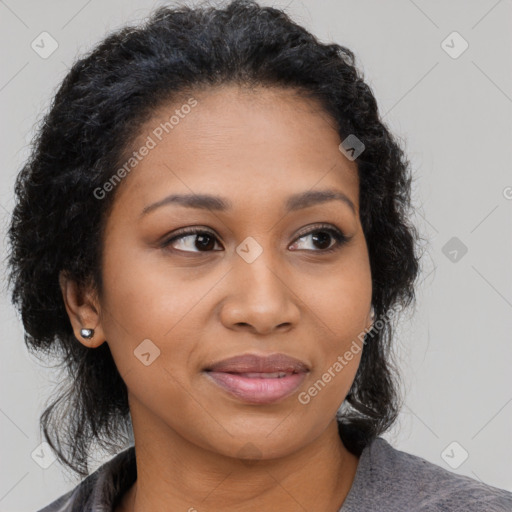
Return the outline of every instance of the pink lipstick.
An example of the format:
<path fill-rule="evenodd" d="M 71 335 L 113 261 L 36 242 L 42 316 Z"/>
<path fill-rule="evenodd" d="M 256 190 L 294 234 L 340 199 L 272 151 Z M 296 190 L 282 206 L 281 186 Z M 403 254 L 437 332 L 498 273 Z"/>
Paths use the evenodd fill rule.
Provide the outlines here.
<path fill-rule="evenodd" d="M 291 395 L 299 388 L 309 371 L 308 365 L 298 359 L 282 354 L 273 354 L 266 356 L 259 356 L 255 354 L 244 354 L 214 363 L 204 370 L 206 376 L 213 382 L 232 395 L 248 403 L 261 404 L 274 403 Z"/>

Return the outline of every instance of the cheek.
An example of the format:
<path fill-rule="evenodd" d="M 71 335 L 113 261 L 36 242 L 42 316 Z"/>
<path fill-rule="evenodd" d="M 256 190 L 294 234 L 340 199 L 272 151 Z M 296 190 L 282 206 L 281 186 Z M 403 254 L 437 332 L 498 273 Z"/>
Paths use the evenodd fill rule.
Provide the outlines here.
<path fill-rule="evenodd" d="M 310 414 L 325 414 L 325 408 L 331 409 L 333 415 L 341 404 L 352 384 L 359 366 L 364 345 L 364 336 L 367 331 L 369 310 L 372 292 L 371 276 L 366 256 L 362 255 L 360 260 L 353 260 L 343 268 L 333 274 L 316 288 L 309 286 L 302 296 L 312 313 L 312 319 L 318 330 L 316 337 L 320 342 L 321 349 L 316 351 L 318 365 L 306 386 L 304 395 L 298 397 L 300 402 L 306 407 L 311 407 Z"/>
<path fill-rule="evenodd" d="M 360 263 L 355 265 L 344 265 L 320 279 L 314 279 L 302 280 L 301 289 L 298 294 L 303 302 L 307 305 L 319 327 L 325 331 L 325 336 L 331 340 L 327 348 L 335 346 L 341 350 L 340 345 L 349 338 L 356 336 L 367 327 L 368 316 L 372 297 L 372 290 L 371 275 L 368 266 Z"/>
<path fill-rule="evenodd" d="M 360 362 L 361 351 L 358 355 L 353 355 L 353 359 L 343 364 L 337 360 L 337 354 L 332 354 L 325 366 L 317 367 L 315 372 L 297 395 L 295 421 L 299 424 L 309 424 L 313 421 L 316 435 L 320 435 L 325 426 L 325 419 L 334 418 L 345 398 L 352 384 Z"/>
<path fill-rule="evenodd" d="M 194 409 L 195 400 L 190 400 L 191 376 L 196 370 L 193 366 L 194 356 L 197 350 L 197 330 L 194 338 L 193 327 L 198 325 L 194 320 L 196 312 L 194 308 L 198 302 L 197 294 L 187 295 L 179 292 L 160 274 L 157 280 L 153 271 L 143 272 L 130 271 L 125 267 L 113 274 L 111 282 L 105 284 L 109 291 L 106 301 L 106 309 L 105 334 L 117 368 L 127 387 L 132 400 L 136 401 L 155 415 L 163 418 L 171 424 L 176 421 L 173 415 L 177 409 L 183 418 L 190 418 L 200 412 Z"/>
<path fill-rule="evenodd" d="M 204 292 L 199 283 L 192 280 L 186 283 L 186 279 L 192 272 L 185 267 L 178 267 L 162 257 L 155 258 L 156 249 L 144 250 L 138 248 L 122 252 L 120 244 L 112 243 L 104 260 L 104 274 L 105 292 L 102 306 L 115 317 L 112 327 L 119 330 L 133 339 L 160 338 L 169 333 L 194 307 Z"/>
<path fill-rule="evenodd" d="M 180 282 L 179 272 L 185 269 L 170 271 L 170 267 L 164 268 L 149 263 L 143 253 L 128 255 L 115 250 L 115 246 L 111 246 L 111 252 L 106 254 L 104 266 L 104 294 L 102 302 L 102 323 L 108 343 L 121 375 L 126 375 L 134 369 L 138 375 L 141 368 L 151 368 L 161 365 L 165 360 L 165 368 L 184 374 L 190 354 L 195 350 L 193 333 L 189 331 L 192 325 L 197 325 L 193 320 L 196 306 L 204 292 L 200 293 L 199 284 Z M 155 372 L 151 371 L 146 372 L 150 375 Z M 144 363 L 150 361 L 147 367 Z"/>

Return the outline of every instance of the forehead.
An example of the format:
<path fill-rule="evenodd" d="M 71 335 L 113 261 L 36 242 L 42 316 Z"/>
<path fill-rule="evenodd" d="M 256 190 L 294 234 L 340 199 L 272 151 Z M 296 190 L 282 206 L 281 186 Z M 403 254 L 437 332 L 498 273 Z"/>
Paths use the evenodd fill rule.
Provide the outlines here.
<path fill-rule="evenodd" d="M 357 165 L 345 157 L 339 150 L 340 139 L 335 122 L 316 101 L 304 98 L 291 90 L 265 88 L 243 89 L 238 86 L 221 86 L 192 93 L 160 107 L 142 127 L 129 153 L 137 152 L 144 146 L 151 147 L 123 180 L 116 201 L 126 201 L 138 207 L 171 192 L 192 193 L 214 193 L 232 198 L 234 203 L 256 201 L 260 205 L 281 200 L 282 196 L 317 188 L 337 187 L 346 193 L 358 208 L 358 184 Z"/>

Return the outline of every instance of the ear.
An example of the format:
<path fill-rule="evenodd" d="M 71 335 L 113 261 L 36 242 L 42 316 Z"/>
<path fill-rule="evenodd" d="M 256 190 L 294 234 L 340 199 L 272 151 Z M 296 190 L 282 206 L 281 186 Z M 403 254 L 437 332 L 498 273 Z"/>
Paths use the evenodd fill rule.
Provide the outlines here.
<path fill-rule="evenodd" d="M 76 282 L 68 277 L 62 270 L 59 274 L 59 282 L 62 293 L 65 306 L 76 338 L 84 345 L 89 348 L 96 348 L 105 341 L 105 337 L 100 319 L 101 310 L 96 295 L 91 288 L 84 290 L 80 289 Z M 88 339 L 81 336 L 80 332 L 82 328 L 94 329 L 94 333 L 93 337 Z"/>

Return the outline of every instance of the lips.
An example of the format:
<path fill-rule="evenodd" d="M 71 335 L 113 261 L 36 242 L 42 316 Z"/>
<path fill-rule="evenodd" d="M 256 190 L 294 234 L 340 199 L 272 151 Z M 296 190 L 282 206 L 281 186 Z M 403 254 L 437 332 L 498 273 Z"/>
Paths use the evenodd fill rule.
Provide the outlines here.
<path fill-rule="evenodd" d="M 284 373 L 288 374 L 305 372 L 309 371 L 309 366 L 303 361 L 281 353 L 264 356 L 259 356 L 255 354 L 245 354 L 233 357 L 214 363 L 204 370 L 208 371 L 243 374 L 258 373 L 263 374 Z"/>
<path fill-rule="evenodd" d="M 203 370 L 210 381 L 214 383 L 224 391 L 242 401 L 254 404 L 266 404 L 280 401 L 294 393 L 304 380 L 310 369 L 308 365 L 302 361 L 283 354 L 274 354 L 267 356 L 260 356 L 253 354 L 245 354 L 217 362 Z"/>

